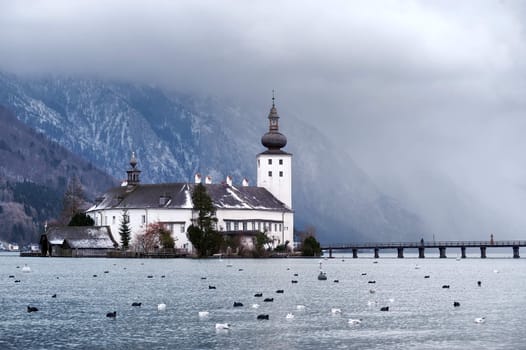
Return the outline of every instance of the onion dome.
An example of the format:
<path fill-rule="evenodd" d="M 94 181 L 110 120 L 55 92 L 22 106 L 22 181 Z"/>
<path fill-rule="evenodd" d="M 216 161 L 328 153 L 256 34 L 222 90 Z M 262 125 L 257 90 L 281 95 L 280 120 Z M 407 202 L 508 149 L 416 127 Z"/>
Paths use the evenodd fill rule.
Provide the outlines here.
<path fill-rule="evenodd" d="M 270 112 L 268 116 L 269 122 L 269 131 L 262 136 L 261 141 L 262 145 L 270 150 L 279 150 L 284 147 L 287 143 L 287 138 L 283 134 L 279 132 L 279 116 L 276 108 L 274 102 L 274 96 L 272 99 L 272 106 Z"/>

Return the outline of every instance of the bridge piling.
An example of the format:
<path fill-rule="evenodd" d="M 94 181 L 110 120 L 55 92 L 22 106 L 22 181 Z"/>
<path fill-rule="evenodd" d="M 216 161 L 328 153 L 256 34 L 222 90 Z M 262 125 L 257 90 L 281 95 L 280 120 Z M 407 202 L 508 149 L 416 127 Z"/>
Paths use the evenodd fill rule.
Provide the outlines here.
<path fill-rule="evenodd" d="M 519 251 L 519 246 L 513 246 L 513 258 L 520 258 Z"/>
<path fill-rule="evenodd" d="M 377 248 L 374 248 L 374 258 L 377 259 L 379 258 L 379 248 L 375 247 Z"/>
<path fill-rule="evenodd" d="M 461 249 L 461 258 L 464 259 L 466 258 L 466 247 L 462 246 Z"/>
<path fill-rule="evenodd" d="M 485 246 L 481 246 L 480 248 L 481 254 L 481 258 L 486 258 L 486 248 Z"/>
<path fill-rule="evenodd" d="M 439 247 L 439 257 L 442 258 L 447 258 L 446 253 L 446 247 Z"/>
<path fill-rule="evenodd" d="M 425 248 L 423 247 L 419 247 L 418 250 L 419 254 L 419 258 L 425 258 Z"/>
<path fill-rule="evenodd" d="M 397 254 L 398 252 L 397 257 L 400 258 L 404 258 L 403 250 L 405 250 L 401 247 L 397 248 Z"/>
<path fill-rule="evenodd" d="M 357 248 L 353 248 L 352 251 L 352 255 L 353 259 L 359 258 L 358 257 L 358 250 Z"/>
<path fill-rule="evenodd" d="M 333 258 L 332 253 L 332 248 L 329 248 L 329 258 Z"/>

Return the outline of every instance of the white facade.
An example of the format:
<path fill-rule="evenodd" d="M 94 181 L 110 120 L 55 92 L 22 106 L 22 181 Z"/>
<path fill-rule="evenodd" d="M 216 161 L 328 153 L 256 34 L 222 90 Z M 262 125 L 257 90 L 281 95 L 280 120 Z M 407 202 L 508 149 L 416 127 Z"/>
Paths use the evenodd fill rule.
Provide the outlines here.
<path fill-rule="evenodd" d="M 256 231 L 266 232 L 268 237 L 272 240 L 274 247 L 289 240 L 291 247 L 293 242 L 293 232 L 294 222 L 293 213 L 289 211 L 242 209 L 217 209 L 216 216 L 218 220 L 217 228 L 220 232 L 233 231 L 243 232 Z M 132 234 L 132 241 L 139 234 L 144 233 L 149 224 L 158 222 L 164 224 L 166 228 L 170 230 L 175 241 L 175 248 L 192 249 L 191 245 L 186 235 L 186 231 L 192 223 L 192 210 L 180 208 L 175 209 L 155 208 L 128 208 L 127 213 Z M 120 243 L 119 230 L 123 214 L 123 209 L 103 209 L 99 210 L 91 210 L 87 213 L 94 219 L 96 226 L 101 225 L 109 226 L 114 240 Z"/>
<path fill-rule="evenodd" d="M 261 153 L 257 157 L 257 186 L 266 188 L 270 192 L 278 199 L 282 202 L 287 205 L 288 208 L 292 208 L 292 176 L 291 172 L 292 164 L 292 155 L 282 152 L 284 153 L 278 154 Z"/>

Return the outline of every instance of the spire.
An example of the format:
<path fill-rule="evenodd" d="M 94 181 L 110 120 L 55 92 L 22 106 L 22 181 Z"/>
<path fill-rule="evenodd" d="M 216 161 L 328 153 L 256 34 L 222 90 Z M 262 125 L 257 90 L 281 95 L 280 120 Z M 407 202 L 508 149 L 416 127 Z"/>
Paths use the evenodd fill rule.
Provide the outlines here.
<path fill-rule="evenodd" d="M 135 156 L 135 152 L 132 152 L 131 158 L 129 163 L 132 168 L 135 168 L 137 164 L 137 161 Z"/>
<path fill-rule="evenodd" d="M 269 113 L 268 117 L 269 121 L 269 131 L 263 136 L 261 140 L 262 144 L 270 150 L 279 150 L 286 146 L 287 140 L 285 136 L 279 132 L 279 116 L 275 105 L 275 101 L 274 90 L 272 90 L 272 106 Z"/>

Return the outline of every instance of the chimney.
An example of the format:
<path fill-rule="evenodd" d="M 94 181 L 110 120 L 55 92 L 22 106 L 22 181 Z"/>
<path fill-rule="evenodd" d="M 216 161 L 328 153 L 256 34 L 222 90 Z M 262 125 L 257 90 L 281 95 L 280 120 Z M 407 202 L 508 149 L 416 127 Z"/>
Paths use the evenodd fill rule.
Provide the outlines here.
<path fill-rule="evenodd" d="M 195 176 L 195 180 L 194 180 L 196 184 L 202 183 L 201 182 L 201 175 L 200 173 L 196 173 Z"/>
<path fill-rule="evenodd" d="M 245 187 L 249 186 L 249 182 L 247 178 L 244 178 L 242 182 L 242 186 Z"/>
<path fill-rule="evenodd" d="M 227 176 L 226 179 L 226 183 L 228 186 L 232 186 L 232 178 L 231 176 Z"/>
<path fill-rule="evenodd" d="M 212 178 L 209 174 L 208 176 L 206 176 L 205 180 L 205 184 L 212 184 Z"/>

